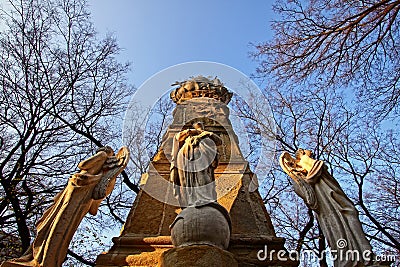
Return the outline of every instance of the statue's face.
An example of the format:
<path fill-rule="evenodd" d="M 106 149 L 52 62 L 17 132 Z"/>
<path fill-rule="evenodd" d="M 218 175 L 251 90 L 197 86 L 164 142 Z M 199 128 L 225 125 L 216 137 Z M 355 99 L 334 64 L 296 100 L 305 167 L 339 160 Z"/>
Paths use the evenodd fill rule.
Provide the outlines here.
<path fill-rule="evenodd" d="M 301 158 L 304 154 L 304 150 L 300 148 L 300 149 L 297 150 L 295 154 L 295 158 L 298 160 L 302 159 Z"/>
<path fill-rule="evenodd" d="M 108 157 L 114 156 L 114 151 L 112 150 L 108 151 L 107 152 Z"/>
<path fill-rule="evenodd" d="M 95 152 L 97 153 L 102 152 L 102 151 L 106 153 L 108 157 L 113 156 L 114 156 L 114 150 L 109 146 L 104 146 L 106 147 L 102 147 Z"/>
<path fill-rule="evenodd" d="M 108 157 L 114 156 L 114 152 L 112 148 L 107 146 L 105 150 L 104 150 L 107 154 Z"/>
<path fill-rule="evenodd" d="M 197 130 L 204 130 L 204 126 L 203 123 L 199 122 L 196 123 L 192 126 Z"/>
<path fill-rule="evenodd" d="M 304 156 L 310 157 L 311 159 L 312 155 L 312 151 L 303 149 L 299 148 L 301 149 L 298 149 L 295 155 L 297 160 L 299 160 Z"/>
<path fill-rule="evenodd" d="M 304 151 L 304 155 L 307 155 L 308 157 L 312 157 L 312 152 L 309 150 L 302 150 Z"/>

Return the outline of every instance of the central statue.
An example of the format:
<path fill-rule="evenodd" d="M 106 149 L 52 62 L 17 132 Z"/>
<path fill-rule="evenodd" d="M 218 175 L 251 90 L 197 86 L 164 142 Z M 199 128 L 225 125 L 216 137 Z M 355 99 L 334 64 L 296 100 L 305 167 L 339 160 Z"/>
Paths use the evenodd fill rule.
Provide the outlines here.
<path fill-rule="evenodd" d="M 186 129 L 189 124 L 185 123 L 178 133 L 173 135 L 171 156 L 170 179 L 173 185 L 173 193 L 182 209 L 170 226 L 172 244 L 174 248 L 164 255 L 162 259 L 171 263 L 161 266 L 176 266 L 176 252 L 183 250 L 192 255 L 189 251 L 192 249 L 212 251 L 220 255 L 228 261 L 230 266 L 238 266 L 232 255 L 226 251 L 229 245 L 231 230 L 231 223 L 230 216 L 227 210 L 217 202 L 217 197 L 214 170 L 217 168 L 219 156 L 217 148 L 223 143 L 221 138 L 215 133 L 205 130 L 203 121 L 196 121 L 191 128 Z M 193 108 L 198 107 L 192 97 L 207 96 L 215 96 L 215 92 L 221 93 L 220 97 L 212 99 L 220 104 L 224 97 L 230 97 L 226 89 L 222 95 L 222 85 L 217 80 L 211 81 L 203 77 L 197 77 L 179 84 L 182 85 L 171 93 L 172 100 L 183 103 Z M 207 120 L 207 117 L 198 116 L 187 122 L 194 122 L 199 118 Z M 209 265 L 214 266 L 221 265 L 210 258 Z M 179 256 L 179 260 L 184 266 L 193 265 L 183 261 Z"/>
<path fill-rule="evenodd" d="M 231 229 L 231 222 L 229 214 L 225 208 L 218 204 L 215 183 L 214 171 L 218 164 L 218 157 L 217 146 L 222 144 L 221 138 L 217 135 L 211 132 L 204 130 L 204 124 L 200 122 L 193 123 L 193 128 L 181 131 L 174 136 L 173 143 L 170 178 L 174 186 L 174 195 L 178 200 L 182 211 L 178 215 L 170 226 L 172 244 L 176 247 L 183 247 L 205 245 L 216 247 L 223 250 L 228 249 Z"/>
<path fill-rule="evenodd" d="M 193 124 L 194 129 L 187 129 L 180 132 L 175 135 L 173 141 L 173 145 L 171 167 L 171 180 L 174 185 L 174 195 L 178 200 L 181 207 L 196 206 L 200 206 L 211 202 L 215 202 L 217 198 L 214 181 L 215 181 L 214 170 L 218 164 L 218 157 L 217 146 L 223 144 L 219 136 L 209 131 L 205 131 L 203 122 L 197 122 Z"/>

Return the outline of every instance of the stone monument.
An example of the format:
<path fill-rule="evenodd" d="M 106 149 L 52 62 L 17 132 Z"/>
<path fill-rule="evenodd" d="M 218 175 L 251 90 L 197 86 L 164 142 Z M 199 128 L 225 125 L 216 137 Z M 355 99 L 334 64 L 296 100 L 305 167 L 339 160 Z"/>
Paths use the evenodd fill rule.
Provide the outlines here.
<path fill-rule="evenodd" d="M 109 251 L 98 256 L 96 263 L 97 267 L 116 266 L 245 266 L 297 266 L 298 262 L 292 261 L 286 256 L 285 260 L 279 260 L 275 252 L 272 257 L 260 261 L 257 256 L 267 246 L 269 250 L 284 251 L 284 239 L 277 237 L 266 209 L 258 191 L 249 190 L 249 186 L 254 176 L 240 150 L 237 137 L 230 122 L 228 104 L 232 95 L 219 79 L 209 79 L 202 76 L 176 83 L 177 87 L 171 93 L 171 98 L 176 104 L 173 114 L 173 121 L 165 133 L 161 147 L 151 163 L 147 174 L 143 175 L 140 192 L 138 193 L 119 237 L 113 238 L 113 245 Z M 197 141 L 205 146 L 194 148 L 204 151 L 206 165 L 199 169 L 199 165 L 185 166 L 179 163 L 179 152 L 184 146 L 185 141 L 195 145 Z M 208 187 L 205 191 L 197 191 L 192 195 L 189 186 L 196 177 L 201 177 L 198 185 Z M 188 146 L 182 150 L 181 156 L 197 158 L 197 153 Z M 199 231 L 195 238 L 191 231 L 174 236 L 176 230 L 183 231 L 186 226 Z M 188 141 L 179 140 L 185 135 L 190 136 Z M 213 220 L 206 220 L 203 214 L 214 217 Z M 201 170 L 201 175 L 187 170 Z M 192 125 L 197 122 L 201 122 L 196 128 Z M 201 224 L 200 229 L 192 224 Z M 201 138 L 210 139 L 202 143 Z M 210 226 L 210 222 L 219 226 Z M 221 235 L 214 238 L 216 232 Z M 192 219 L 198 216 L 198 220 Z"/>
<path fill-rule="evenodd" d="M 28 250 L 22 257 L 4 262 L 1 267 L 29 266 L 42 267 L 59 267 L 64 262 L 69 244 L 76 230 L 84 217 L 88 212 L 92 215 L 96 215 L 100 204 L 103 199 L 112 192 L 114 187 L 116 178 L 125 168 L 129 160 L 129 151 L 127 147 L 122 147 L 115 156 L 114 151 L 109 147 L 104 147 L 99 149 L 95 155 L 79 163 L 78 167 L 81 171 L 72 175 L 65 189 L 56 195 L 53 205 L 47 209 L 40 220 L 36 224 L 37 232 L 36 237 Z"/>

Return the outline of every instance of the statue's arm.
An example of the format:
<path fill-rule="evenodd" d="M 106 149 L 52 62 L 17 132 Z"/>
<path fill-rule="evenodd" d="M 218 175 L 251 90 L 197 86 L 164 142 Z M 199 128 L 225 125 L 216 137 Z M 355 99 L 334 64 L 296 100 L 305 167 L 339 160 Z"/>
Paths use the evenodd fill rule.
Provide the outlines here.
<path fill-rule="evenodd" d="M 318 205 L 315 193 L 313 187 L 306 181 L 306 177 L 302 169 L 297 167 L 295 159 L 292 158 L 288 152 L 283 152 L 279 158 L 279 162 L 281 166 L 284 171 L 292 180 L 292 185 L 293 183 L 295 193 L 301 197 L 310 208 L 314 210 L 318 209 Z"/>
<path fill-rule="evenodd" d="M 208 137 L 212 139 L 215 143 L 218 147 L 218 145 L 222 145 L 222 140 L 218 135 L 213 133 L 214 132 L 204 131 L 200 134 L 199 138 L 200 137 L 201 138 Z"/>
<path fill-rule="evenodd" d="M 194 131 L 198 132 L 196 131 L 198 130 L 191 129 L 188 129 L 184 130 L 180 132 L 175 135 L 175 139 L 179 142 L 183 142 L 188 136 L 193 135 Z"/>
<path fill-rule="evenodd" d="M 319 161 L 315 161 L 312 167 L 308 172 L 306 178 L 305 176 L 305 181 L 310 184 L 313 185 L 319 181 L 321 174 L 321 173 L 323 169 L 324 163 L 322 160 L 317 160 Z"/>
<path fill-rule="evenodd" d="M 96 175 L 94 175 L 87 173 L 76 173 L 72 175 L 71 176 L 69 180 L 73 186 L 86 186 L 91 184 L 96 183 L 101 180 L 102 175 L 101 173 Z"/>
<path fill-rule="evenodd" d="M 78 164 L 78 168 L 82 170 L 88 170 L 96 166 L 100 165 L 102 166 L 107 159 L 108 157 L 107 153 L 103 151 L 101 151 L 99 152 L 87 159 L 82 161 Z"/>

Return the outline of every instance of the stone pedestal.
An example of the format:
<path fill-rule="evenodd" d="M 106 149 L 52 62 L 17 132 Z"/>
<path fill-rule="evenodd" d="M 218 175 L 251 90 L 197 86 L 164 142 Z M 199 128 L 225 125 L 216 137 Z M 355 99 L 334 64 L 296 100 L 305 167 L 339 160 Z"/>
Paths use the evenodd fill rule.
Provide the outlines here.
<path fill-rule="evenodd" d="M 159 263 L 159 267 L 205 267 L 215 266 L 222 267 L 236 267 L 239 265 L 235 259 L 233 254 L 231 253 L 216 247 L 204 245 L 197 245 L 195 246 L 190 246 L 184 247 L 174 248 L 165 252 L 161 255 Z"/>
<path fill-rule="evenodd" d="M 223 253 L 209 246 L 197 246 L 172 249 L 169 227 L 181 210 L 174 198 L 171 187 L 168 186 L 170 165 L 169 158 L 171 154 L 173 136 L 182 130 L 190 127 L 193 122 L 201 120 L 205 126 L 205 130 L 215 133 L 222 139 L 223 144 L 217 148 L 220 155 L 219 164 L 214 173 L 219 204 L 227 210 L 231 219 L 231 235 L 227 255 L 232 255 L 237 262 L 238 266 L 297 266 L 299 262 L 294 262 L 289 260 L 280 262 L 272 260 L 259 261 L 256 254 L 266 246 L 277 251 L 284 250 L 284 239 L 276 237 L 272 224 L 261 197 L 258 191 L 248 191 L 253 175 L 239 149 L 238 139 L 233 130 L 229 117 L 229 111 L 226 104 L 207 97 L 198 97 L 178 104 L 173 113 L 174 119 L 164 136 L 162 147 L 152 162 L 147 175 L 145 175 L 141 186 L 142 190 L 138 194 L 120 236 L 113 239 L 114 244 L 108 252 L 98 256 L 95 266 L 156 266 L 161 254 L 165 253 L 163 257 L 164 266 L 174 260 L 179 253 L 189 256 L 198 255 L 200 261 L 202 252 L 208 255 L 209 263 L 214 256 L 216 261 Z M 206 266 L 187 264 L 181 266 Z M 208 266 L 226 266 L 209 264 Z M 185 254 L 193 250 L 193 254 Z M 226 263 L 230 262 L 226 256 Z M 195 248 L 200 248 L 197 253 Z M 167 250 L 172 251 L 167 254 Z"/>

